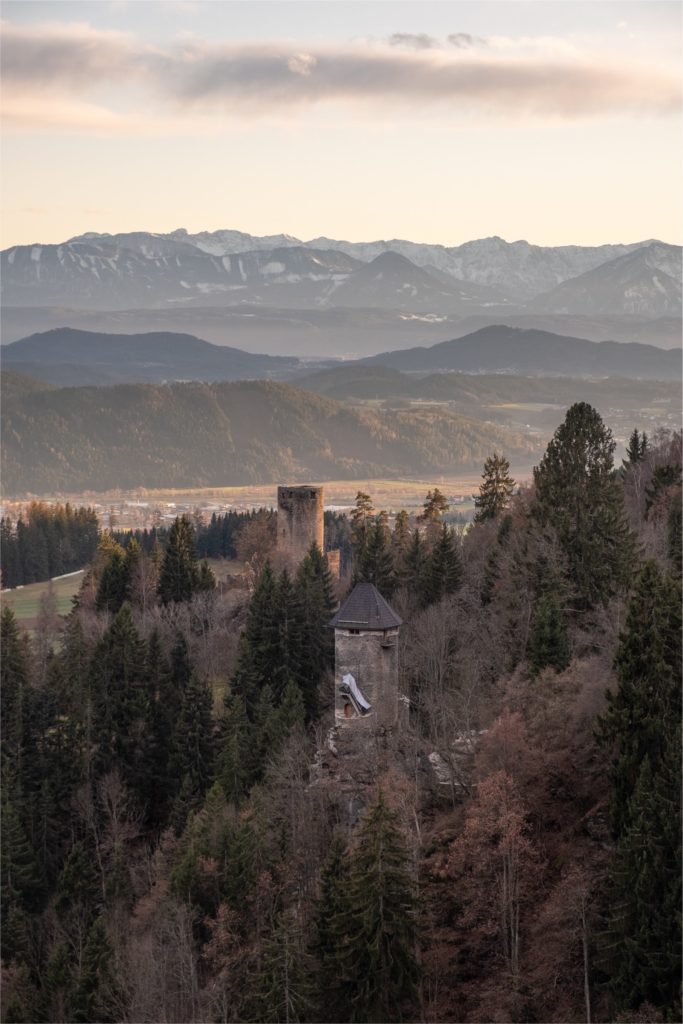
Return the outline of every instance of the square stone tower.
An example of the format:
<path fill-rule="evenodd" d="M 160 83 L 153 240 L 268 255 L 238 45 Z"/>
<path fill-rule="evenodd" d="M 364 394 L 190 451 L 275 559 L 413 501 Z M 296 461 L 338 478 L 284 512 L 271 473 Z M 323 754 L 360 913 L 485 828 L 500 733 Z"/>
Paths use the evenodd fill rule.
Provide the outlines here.
<path fill-rule="evenodd" d="M 395 727 L 398 719 L 398 649 L 399 631 L 402 621 L 375 587 L 369 581 L 357 584 L 330 624 L 335 630 L 335 725 L 346 730 L 373 730 Z"/>
<path fill-rule="evenodd" d="M 277 550 L 294 564 L 298 564 L 305 556 L 314 542 L 324 552 L 324 527 L 323 488 L 309 485 L 301 486 L 278 486 L 277 495 L 278 508 L 277 519 Z"/>

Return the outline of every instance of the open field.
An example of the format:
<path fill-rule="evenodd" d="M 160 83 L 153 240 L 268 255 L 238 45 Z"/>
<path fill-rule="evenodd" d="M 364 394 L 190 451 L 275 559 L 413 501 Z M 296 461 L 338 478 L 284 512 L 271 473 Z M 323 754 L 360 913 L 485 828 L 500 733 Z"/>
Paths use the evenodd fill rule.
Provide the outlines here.
<path fill-rule="evenodd" d="M 39 613 L 41 597 L 47 592 L 50 582 L 46 581 L 38 583 L 31 584 L 9 591 L 5 591 L 0 594 L 0 604 L 3 608 L 7 606 L 13 610 L 18 623 L 26 628 L 34 626 Z M 79 590 L 83 575 L 83 570 L 64 577 L 53 580 L 52 585 L 57 602 L 57 614 L 62 615 L 68 614 L 72 606 L 72 599 Z"/>
<path fill-rule="evenodd" d="M 131 492 L 115 491 L 101 493 L 61 494 L 44 495 L 42 500 L 63 502 L 68 501 L 73 505 L 96 505 L 105 526 L 107 521 L 108 510 L 113 507 L 117 509 L 117 526 L 122 506 L 129 503 L 136 506 L 144 505 L 144 511 L 163 506 L 178 506 L 178 512 L 190 508 L 209 509 L 275 507 L 277 498 L 277 483 L 261 485 L 181 489 L 137 489 Z M 297 481 L 282 479 L 281 484 L 308 483 L 325 487 L 325 507 L 352 507 L 358 491 L 365 491 L 371 495 L 376 508 L 395 509 L 420 507 L 428 490 L 436 486 L 451 498 L 462 498 L 464 508 L 471 500 L 471 495 L 477 492 L 481 480 L 480 472 L 471 471 L 456 475 L 398 479 L 375 478 L 325 481 L 307 480 Z M 510 469 L 513 476 L 520 484 L 531 479 L 532 467 L 530 463 L 525 465 L 513 464 Z M 15 512 L 24 503 L 16 502 L 10 504 Z"/>

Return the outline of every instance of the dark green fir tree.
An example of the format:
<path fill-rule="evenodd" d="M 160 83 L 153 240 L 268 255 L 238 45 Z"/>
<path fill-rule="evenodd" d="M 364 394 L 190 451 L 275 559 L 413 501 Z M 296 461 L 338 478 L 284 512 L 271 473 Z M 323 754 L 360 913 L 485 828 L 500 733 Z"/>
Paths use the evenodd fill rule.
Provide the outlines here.
<path fill-rule="evenodd" d="M 476 511 L 474 517 L 476 523 L 484 522 L 495 518 L 509 506 L 515 487 L 515 482 L 510 475 L 509 471 L 510 467 L 509 461 L 501 455 L 496 453 L 485 460 L 479 492 L 474 501 Z"/>
<path fill-rule="evenodd" d="M 613 469 L 614 440 L 597 411 L 586 403 L 577 403 L 568 410 L 564 422 L 558 427 L 539 466 L 534 471 L 535 492 L 534 514 L 541 523 L 553 527 L 567 560 L 570 579 L 576 594 L 577 605 L 581 610 L 608 601 L 610 597 L 627 589 L 636 559 L 635 541 L 626 522 L 621 483 Z"/>

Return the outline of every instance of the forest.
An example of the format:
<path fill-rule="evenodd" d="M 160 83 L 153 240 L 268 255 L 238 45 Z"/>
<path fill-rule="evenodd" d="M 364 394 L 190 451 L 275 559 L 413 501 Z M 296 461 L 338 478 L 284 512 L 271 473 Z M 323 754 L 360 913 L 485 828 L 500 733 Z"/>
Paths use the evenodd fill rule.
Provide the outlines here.
<path fill-rule="evenodd" d="M 680 720 L 681 716 L 681 434 L 662 431 L 649 438 L 634 429 L 623 464 L 614 465 L 615 441 L 594 407 L 578 402 L 559 425 L 526 486 L 519 486 L 499 451 L 486 457 L 472 525 L 452 524 L 444 495 L 431 489 L 418 516 L 380 509 L 361 491 L 350 514 L 325 524 L 348 549 L 345 570 L 333 580 L 325 554 L 313 546 L 298 567 L 287 566 L 275 548 L 272 514 L 257 514 L 230 530 L 216 519 L 201 542 L 189 518 L 178 518 L 161 542 L 103 533 L 70 614 L 64 621 L 43 619 L 31 635 L 19 628 L 9 609 L 2 612 L 2 1020 L 8 1022 L 487 1022 L 673 1022 L 681 1020 Z M 401 617 L 399 686 L 408 710 L 401 728 L 383 738 L 383 770 L 368 782 L 368 801 L 353 821 L 340 787 L 324 782 L 317 767 L 332 723 L 334 642 L 330 619 L 355 582 L 371 581 Z M 245 560 L 245 587 L 218 587 L 204 555 L 230 555 L 233 549 Z"/>

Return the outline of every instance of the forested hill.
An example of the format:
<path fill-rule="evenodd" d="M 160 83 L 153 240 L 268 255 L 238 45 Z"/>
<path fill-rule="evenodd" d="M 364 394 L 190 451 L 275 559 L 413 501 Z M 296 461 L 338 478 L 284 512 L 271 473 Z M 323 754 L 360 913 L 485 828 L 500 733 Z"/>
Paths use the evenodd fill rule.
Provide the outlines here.
<path fill-rule="evenodd" d="M 32 375 L 61 386 L 70 386 L 132 382 L 162 382 L 166 380 L 232 380 L 262 377 L 283 377 L 295 371 L 301 363 L 296 357 L 256 354 L 232 347 L 215 345 L 187 333 L 167 332 L 151 332 L 139 334 L 102 333 L 65 327 L 34 334 L 3 347 L 2 362 L 5 368 Z"/>
<path fill-rule="evenodd" d="M 494 448 L 502 448 L 512 457 L 522 457 L 534 449 L 529 440 L 500 428 L 441 409 L 385 412 L 361 410 L 275 382 L 249 381 L 217 384 L 123 385 L 106 388 L 89 387 L 25 392 L 2 402 L 3 449 L 2 454 L 3 491 L 8 495 L 136 487 L 238 485 L 287 479 L 326 479 L 450 472 L 477 467 Z"/>
<path fill-rule="evenodd" d="M 363 363 L 378 363 L 393 369 L 423 372 L 454 370 L 469 373 L 506 373 L 581 377 L 586 376 L 613 376 L 668 380 L 677 380 L 680 375 L 680 351 L 659 349 L 649 345 L 617 343 L 612 341 L 594 342 L 559 335 L 546 331 L 497 325 L 483 328 L 467 336 L 430 346 L 386 352 L 366 358 Z"/>

